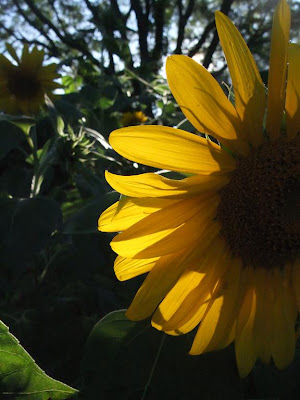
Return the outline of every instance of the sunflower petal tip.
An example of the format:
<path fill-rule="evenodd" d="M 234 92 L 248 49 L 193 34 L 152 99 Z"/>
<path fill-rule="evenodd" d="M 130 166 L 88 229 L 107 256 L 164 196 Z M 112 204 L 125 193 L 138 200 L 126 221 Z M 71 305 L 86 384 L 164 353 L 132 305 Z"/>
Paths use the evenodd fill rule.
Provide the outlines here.
<path fill-rule="evenodd" d="M 106 180 L 109 179 L 110 176 L 114 174 L 111 173 L 107 170 L 105 170 L 105 178 Z"/>
<path fill-rule="evenodd" d="M 99 216 L 98 221 L 98 231 L 102 232 L 103 224 L 103 213 Z"/>
<path fill-rule="evenodd" d="M 177 54 L 173 54 L 173 55 L 168 56 L 166 61 L 166 65 L 170 63 L 171 62 L 175 62 L 180 58 L 185 57 L 187 56 Z"/>

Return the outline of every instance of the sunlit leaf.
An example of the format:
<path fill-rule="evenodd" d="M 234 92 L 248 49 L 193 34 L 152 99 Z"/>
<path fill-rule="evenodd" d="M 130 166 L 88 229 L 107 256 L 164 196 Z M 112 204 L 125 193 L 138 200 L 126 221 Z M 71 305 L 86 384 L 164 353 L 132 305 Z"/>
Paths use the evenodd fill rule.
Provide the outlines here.
<path fill-rule="evenodd" d="M 35 362 L 20 344 L 16 338 L 9 332 L 8 328 L 4 323 L 0 321 L 0 396 L 1 400 L 58 400 L 73 399 L 77 397 L 77 391 L 71 387 L 49 377 Z"/>

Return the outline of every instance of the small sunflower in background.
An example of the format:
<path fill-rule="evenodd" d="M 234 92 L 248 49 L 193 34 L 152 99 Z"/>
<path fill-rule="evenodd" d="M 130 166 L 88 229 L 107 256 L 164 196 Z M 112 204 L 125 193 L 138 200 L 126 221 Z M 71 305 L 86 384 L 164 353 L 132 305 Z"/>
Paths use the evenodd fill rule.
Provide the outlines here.
<path fill-rule="evenodd" d="M 142 124 L 148 120 L 148 117 L 141 111 L 129 111 L 123 113 L 121 119 L 121 123 L 124 127 L 131 126 L 141 125 Z"/>
<path fill-rule="evenodd" d="M 46 66 L 42 66 L 44 58 L 44 51 L 33 47 L 31 53 L 27 45 L 24 46 L 20 60 L 11 45 L 7 45 L 7 49 L 10 54 L 16 63 L 15 64 L 8 60 L 4 55 L 0 54 L 0 110 L 10 114 L 19 114 L 32 115 L 38 112 L 39 108 L 44 104 L 46 94 L 52 98 L 52 91 L 61 86 L 53 80 L 59 78 L 59 74 L 55 73 L 56 67 L 55 63 Z"/>
<path fill-rule="evenodd" d="M 171 335 L 185 334 L 198 327 L 190 352 L 193 356 L 223 348 L 234 342 L 238 369 L 241 377 L 248 375 L 258 358 L 267 364 L 272 360 L 279 369 L 287 367 L 294 358 L 300 303 L 300 221 L 299 217 L 300 165 L 300 73 L 300 46 L 289 42 L 290 10 L 285 0 L 281 0 L 276 8 L 273 20 L 268 88 L 267 94 L 254 60 L 244 40 L 232 22 L 221 12 L 216 12 L 216 25 L 231 76 L 235 97 L 235 106 L 230 102 L 217 82 L 205 68 L 186 56 L 175 55 L 168 58 L 166 67 L 169 86 L 182 111 L 198 131 L 210 135 L 205 138 L 174 128 L 150 125 L 116 130 L 110 136 L 110 144 L 121 155 L 135 162 L 158 168 L 193 174 L 183 180 L 174 180 L 152 173 L 130 176 L 119 176 L 106 172 L 106 178 L 110 185 L 124 196 L 104 212 L 99 219 L 99 230 L 110 232 L 119 232 L 111 242 L 112 249 L 118 254 L 114 265 L 116 276 L 122 281 L 148 273 L 127 312 L 127 318 L 137 321 L 152 316 L 152 326 Z M 209 140 L 212 135 L 221 145 Z"/>

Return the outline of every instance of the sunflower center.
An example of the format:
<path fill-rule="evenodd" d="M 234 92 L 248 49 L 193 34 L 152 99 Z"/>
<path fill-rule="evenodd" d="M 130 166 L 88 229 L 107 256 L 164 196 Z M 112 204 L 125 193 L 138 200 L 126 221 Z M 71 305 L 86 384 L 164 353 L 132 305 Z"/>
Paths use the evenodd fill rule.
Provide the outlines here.
<path fill-rule="evenodd" d="M 21 100 L 27 100 L 32 98 L 36 96 L 40 92 L 41 86 L 40 82 L 34 75 L 27 73 L 16 71 L 11 77 L 8 82 L 9 89 L 13 95 L 17 98 Z"/>
<path fill-rule="evenodd" d="M 300 140 L 297 138 L 290 141 L 283 139 L 261 145 L 258 149 L 254 149 L 247 157 L 240 159 L 229 184 L 220 191 L 221 200 L 218 208 L 217 217 L 221 224 L 221 231 L 227 243 L 234 255 L 242 258 L 245 266 L 250 265 L 270 269 L 278 266 L 282 267 L 289 262 L 293 262 L 299 253 L 300 237 L 300 217 L 299 213 L 300 195 Z"/>

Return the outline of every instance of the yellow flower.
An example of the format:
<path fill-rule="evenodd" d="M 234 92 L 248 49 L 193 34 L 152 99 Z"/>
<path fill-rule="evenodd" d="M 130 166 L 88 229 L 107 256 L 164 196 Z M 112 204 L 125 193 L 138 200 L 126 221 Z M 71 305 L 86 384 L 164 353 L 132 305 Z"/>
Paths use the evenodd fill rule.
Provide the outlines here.
<path fill-rule="evenodd" d="M 124 112 L 121 118 L 121 124 L 124 126 L 140 125 L 148 120 L 148 117 L 141 111 Z"/>
<path fill-rule="evenodd" d="M 10 62 L 4 55 L 0 54 L 0 110 L 10 114 L 15 114 L 22 113 L 28 115 L 36 113 L 45 100 L 45 93 L 51 97 L 51 92 L 56 88 L 60 87 L 60 85 L 52 81 L 60 76 L 55 71 L 57 65 L 51 64 L 47 66 L 42 66 L 44 56 L 44 52 L 38 50 L 35 46 L 30 53 L 28 46 L 24 46 L 20 60 L 13 48 L 7 44 L 7 49 L 18 65 L 16 65 Z"/>
<path fill-rule="evenodd" d="M 199 326 L 190 353 L 196 355 L 226 347 L 234 341 L 238 369 L 242 378 L 248 374 L 258 358 L 267 363 L 272 359 L 278 368 L 284 368 L 293 360 L 296 340 L 295 326 L 300 306 L 299 219 L 299 151 L 300 46 L 289 43 L 290 11 L 286 1 L 281 0 L 275 11 L 272 32 L 268 97 L 252 56 L 241 35 L 229 19 L 220 12 L 216 12 L 216 25 L 232 79 L 235 97 L 235 107 L 231 104 L 216 81 L 207 70 L 188 57 L 177 55 L 168 58 L 166 67 L 169 86 L 182 111 L 198 131 L 214 136 L 222 145 L 178 129 L 159 126 L 145 126 L 116 130 L 110 136 L 110 143 L 117 152 L 135 162 L 194 175 L 181 180 L 172 180 L 153 173 L 131 176 L 118 176 L 107 172 L 106 177 L 111 186 L 125 196 L 101 215 L 98 226 L 101 231 L 120 232 L 111 242 L 111 247 L 118 255 L 114 266 L 117 277 L 121 281 L 149 272 L 127 311 L 128 319 L 139 320 L 152 316 L 152 326 L 171 335 L 184 334 Z M 286 131 L 280 128 L 284 110 L 286 118 Z M 266 130 L 263 124 L 266 107 Z"/>

